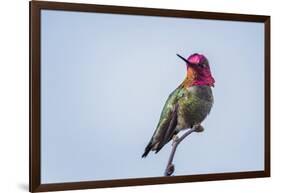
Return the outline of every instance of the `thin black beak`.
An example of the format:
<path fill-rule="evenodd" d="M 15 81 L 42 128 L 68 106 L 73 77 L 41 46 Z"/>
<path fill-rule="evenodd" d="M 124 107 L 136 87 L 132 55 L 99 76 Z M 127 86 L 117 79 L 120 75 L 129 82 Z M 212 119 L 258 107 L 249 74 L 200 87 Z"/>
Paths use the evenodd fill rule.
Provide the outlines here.
<path fill-rule="evenodd" d="M 189 66 L 190 62 L 180 55 L 178 54 L 176 54 L 177 56 L 183 60 L 184 60 Z"/>

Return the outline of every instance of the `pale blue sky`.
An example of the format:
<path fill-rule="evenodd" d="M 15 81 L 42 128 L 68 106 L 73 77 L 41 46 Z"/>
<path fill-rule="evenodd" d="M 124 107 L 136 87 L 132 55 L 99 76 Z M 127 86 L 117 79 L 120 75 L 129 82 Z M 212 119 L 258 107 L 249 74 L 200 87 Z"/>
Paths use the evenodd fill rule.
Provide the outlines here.
<path fill-rule="evenodd" d="M 199 134 L 193 134 L 180 144 L 174 160 L 176 166 L 175 175 L 182 175 L 264 170 L 264 135 L 263 131 L 264 119 L 263 113 L 264 63 L 264 24 L 258 23 L 156 17 L 155 17 L 43 10 L 41 14 L 41 156 L 41 183 L 49 183 L 162 176 L 164 171 L 171 148 L 170 144 L 166 145 L 158 154 L 150 153 L 146 159 L 140 158 L 157 124 L 163 106 L 169 94 L 181 83 L 186 73 L 184 63 L 177 57 L 176 53 L 186 56 L 196 52 L 202 53 L 208 58 L 216 84 L 213 90 L 215 101 L 212 111 L 203 123 L 205 131 Z"/>

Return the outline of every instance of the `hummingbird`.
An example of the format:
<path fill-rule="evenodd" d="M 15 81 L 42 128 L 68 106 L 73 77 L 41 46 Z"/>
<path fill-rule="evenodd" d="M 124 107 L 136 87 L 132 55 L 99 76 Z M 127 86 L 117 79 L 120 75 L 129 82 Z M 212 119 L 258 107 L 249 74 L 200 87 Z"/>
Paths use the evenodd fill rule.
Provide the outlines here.
<path fill-rule="evenodd" d="M 202 132 L 204 129 L 201 124 L 210 112 L 214 101 L 211 87 L 214 87 L 215 79 L 213 78 L 208 60 L 203 54 L 194 53 L 186 59 L 178 54 L 176 55 L 185 62 L 187 71 L 186 76 L 182 83 L 170 94 L 163 108 L 157 127 L 144 151 L 142 158 L 146 157 L 150 151 L 155 151 L 155 153 L 159 152 L 165 144 L 166 144 L 171 140 L 177 138 L 177 134 L 181 131 L 192 127 L 197 132 Z"/>

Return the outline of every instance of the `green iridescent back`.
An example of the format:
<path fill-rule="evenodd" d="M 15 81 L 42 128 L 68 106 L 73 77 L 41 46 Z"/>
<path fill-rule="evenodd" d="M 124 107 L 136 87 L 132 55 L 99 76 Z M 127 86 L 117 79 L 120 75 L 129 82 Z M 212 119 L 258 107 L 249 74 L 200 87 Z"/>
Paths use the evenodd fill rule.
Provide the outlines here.
<path fill-rule="evenodd" d="M 208 86 L 194 86 L 187 88 L 181 85 L 171 93 L 168 98 L 165 104 L 163 109 L 156 129 L 153 136 L 153 140 L 157 141 L 163 137 L 164 133 L 168 128 L 172 118 L 172 115 L 177 105 L 176 113 L 177 115 L 177 122 L 174 130 L 174 134 L 177 134 L 181 130 L 193 127 L 194 125 L 199 124 L 204 120 L 209 113 L 213 104 L 213 97 L 211 88 Z M 157 145 L 154 147 L 157 148 Z"/>

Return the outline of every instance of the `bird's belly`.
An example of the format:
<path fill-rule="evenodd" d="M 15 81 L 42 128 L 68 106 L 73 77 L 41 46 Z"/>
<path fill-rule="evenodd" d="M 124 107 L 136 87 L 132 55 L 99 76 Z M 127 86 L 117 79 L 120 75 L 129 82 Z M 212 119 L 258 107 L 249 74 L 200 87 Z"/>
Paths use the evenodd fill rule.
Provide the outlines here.
<path fill-rule="evenodd" d="M 206 100 L 206 99 L 199 96 L 197 95 L 202 93 L 195 92 L 190 94 L 185 97 L 182 98 L 179 102 L 178 116 L 177 123 L 177 129 L 179 129 L 179 130 L 193 127 L 193 125 L 198 124 L 200 124 L 206 117 L 209 113 L 212 107 L 213 101 L 212 97 L 212 93 L 210 93 L 210 96 L 211 100 Z"/>

